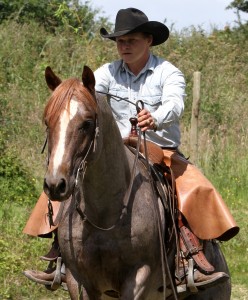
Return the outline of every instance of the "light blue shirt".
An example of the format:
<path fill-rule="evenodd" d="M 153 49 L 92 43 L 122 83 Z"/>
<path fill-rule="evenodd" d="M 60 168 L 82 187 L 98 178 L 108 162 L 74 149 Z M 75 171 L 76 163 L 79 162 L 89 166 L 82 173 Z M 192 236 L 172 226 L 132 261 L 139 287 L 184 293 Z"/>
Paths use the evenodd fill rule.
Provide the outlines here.
<path fill-rule="evenodd" d="M 154 55 L 150 54 L 149 60 L 141 72 L 136 76 L 131 72 L 122 60 L 115 61 L 104 65 L 95 71 L 96 85 L 95 90 L 101 92 L 107 93 L 129 100 L 125 101 L 107 95 L 107 100 L 112 108 L 113 114 L 119 127 L 122 137 L 128 137 L 131 127 L 129 118 L 137 115 L 135 103 L 139 100 L 143 101 L 146 109 L 149 110 L 156 123 L 158 128 L 156 132 L 147 129 L 146 134 L 147 140 L 150 140 L 162 147 L 178 147 L 180 144 L 180 133 L 179 122 L 184 110 L 185 84 L 184 77 L 180 70 L 167 61 Z"/>

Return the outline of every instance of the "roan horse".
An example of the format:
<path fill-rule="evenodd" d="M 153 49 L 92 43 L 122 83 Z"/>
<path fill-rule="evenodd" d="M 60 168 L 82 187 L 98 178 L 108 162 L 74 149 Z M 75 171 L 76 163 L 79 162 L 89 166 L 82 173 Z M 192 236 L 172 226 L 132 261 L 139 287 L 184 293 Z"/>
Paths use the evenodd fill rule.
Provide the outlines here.
<path fill-rule="evenodd" d="M 90 68 L 85 67 L 82 76 L 82 82 L 77 79 L 68 79 L 62 82 L 48 66 L 46 70 L 46 80 L 49 87 L 53 92 L 45 108 L 44 115 L 48 138 L 48 167 L 44 182 L 44 190 L 50 200 L 60 200 L 64 206 L 58 229 L 59 243 L 62 257 L 66 270 L 66 278 L 68 289 L 71 299 L 80 299 L 93 300 L 118 298 L 124 300 L 162 300 L 171 294 L 171 284 L 163 274 L 162 269 L 161 239 L 159 238 L 158 213 L 165 228 L 167 223 L 163 206 L 156 198 L 157 210 L 154 204 L 154 190 L 152 189 L 147 168 L 138 160 L 136 165 L 132 186 L 132 172 L 135 156 L 123 143 L 120 133 L 109 106 L 105 98 L 94 91 L 95 81 L 94 75 Z M 193 295 L 189 295 L 187 299 L 230 299 L 230 281 Z M 205 253 L 208 258 L 215 266 L 217 271 L 229 272 L 217 243 L 207 242 L 205 246 Z M 172 254 L 167 262 L 171 273 L 174 275 L 175 247 L 171 246 Z M 175 300 L 180 296 L 174 295 Z M 172 294 L 168 299 L 174 298 Z"/>

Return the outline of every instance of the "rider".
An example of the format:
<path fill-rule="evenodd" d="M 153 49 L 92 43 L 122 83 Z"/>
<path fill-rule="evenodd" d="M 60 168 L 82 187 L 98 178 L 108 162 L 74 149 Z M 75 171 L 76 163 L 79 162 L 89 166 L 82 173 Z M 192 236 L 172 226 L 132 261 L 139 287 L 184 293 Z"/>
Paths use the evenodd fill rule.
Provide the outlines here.
<path fill-rule="evenodd" d="M 233 237 L 238 233 L 239 229 L 220 195 L 198 169 L 193 165 L 179 152 L 180 138 L 179 120 L 184 110 L 185 84 L 184 77 L 180 70 L 167 61 L 152 54 L 150 48 L 165 42 L 169 36 L 169 30 L 164 24 L 154 21 L 149 21 L 146 15 L 140 10 L 134 8 L 120 9 L 116 15 L 115 31 L 109 34 L 105 28 L 101 28 L 100 33 L 103 38 L 107 38 L 116 42 L 120 60 L 105 64 L 95 71 L 96 85 L 96 91 L 109 94 L 107 97 L 123 138 L 128 137 L 130 130 L 130 116 L 136 115 L 135 105 L 130 104 L 142 99 L 145 107 L 137 115 L 138 125 L 146 135 L 147 139 L 153 142 L 162 148 L 166 165 L 170 167 L 175 178 L 179 212 L 181 212 L 178 224 L 180 229 L 181 243 L 181 262 L 183 262 L 183 272 L 177 273 L 178 292 L 184 290 L 179 287 L 184 286 L 190 272 L 193 285 L 203 289 L 228 279 L 228 275 L 222 272 L 215 272 L 214 268 L 207 260 L 203 253 L 199 240 L 209 240 L 214 239 L 225 241 Z M 51 282 L 53 278 L 52 272 L 44 272 L 26 271 L 24 275 L 37 282 Z M 54 245 L 48 255 L 42 258 L 52 259 L 57 257 L 58 244 L 55 240 Z M 192 269 L 187 266 L 187 260 L 195 261 Z M 112 95 L 130 100 L 130 102 L 117 100 Z M 25 228 L 25 233 L 32 234 L 30 226 Z M 31 218 L 31 223 L 37 221 L 37 213 Z M 44 195 L 41 197 L 45 206 Z"/>

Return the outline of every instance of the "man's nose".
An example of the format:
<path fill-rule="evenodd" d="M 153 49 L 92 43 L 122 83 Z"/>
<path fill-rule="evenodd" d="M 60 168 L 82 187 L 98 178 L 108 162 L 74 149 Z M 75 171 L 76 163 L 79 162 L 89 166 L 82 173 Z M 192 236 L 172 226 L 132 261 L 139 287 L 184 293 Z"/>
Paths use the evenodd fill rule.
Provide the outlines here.
<path fill-rule="evenodd" d="M 131 43 L 129 42 L 131 41 L 123 41 L 123 42 L 122 46 L 125 47 L 129 47 Z"/>

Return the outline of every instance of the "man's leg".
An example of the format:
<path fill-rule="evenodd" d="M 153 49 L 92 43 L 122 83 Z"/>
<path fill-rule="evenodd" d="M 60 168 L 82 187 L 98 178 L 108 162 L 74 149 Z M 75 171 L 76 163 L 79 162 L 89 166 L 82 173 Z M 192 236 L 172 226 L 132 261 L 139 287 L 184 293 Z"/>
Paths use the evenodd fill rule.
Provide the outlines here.
<path fill-rule="evenodd" d="M 179 293 L 188 291 L 193 293 L 197 293 L 198 289 L 203 290 L 218 284 L 224 282 L 230 278 L 226 273 L 222 272 L 215 272 L 215 268 L 208 261 L 203 251 L 203 246 L 201 245 L 199 240 L 188 227 L 183 224 L 182 218 L 180 215 L 179 220 L 179 230 L 180 252 L 178 259 L 176 271 L 176 279 L 177 289 Z"/>
<path fill-rule="evenodd" d="M 215 272 L 215 268 L 210 264 L 204 254 L 198 238 L 191 230 L 186 221 L 180 212 L 178 221 L 180 248 L 180 254 L 178 254 L 177 261 L 176 280 L 178 292 L 184 292 L 188 290 L 192 292 L 196 292 L 200 289 L 204 289 L 228 280 L 229 276 L 223 272 Z M 205 186 L 209 187 L 210 183 L 205 178 L 199 182 L 199 171 L 191 164 L 187 160 L 183 155 L 176 151 L 164 150 L 164 162 L 170 170 L 169 174 L 165 172 L 164 176 L 171 181 L 172 186 L 175 190 L 175 200 L 179 206 L 179 210 L 184 209 L 190 210 L 197 202 L 201 188 L 204 190 L 204 196 L 207 195 Z M 198 209 L 198 215 L 197 220 L 201 220 L 200 216 L 202 211 Z M 205 206 L 208 206 L 207 203 L 208 199 L 205 199 Z M 209 211 L 209 207 L 205 208 Z M 202 195 L 200 200 L 202 202 Z M 203 188 L 201 186 L 203 183 Z"/>

